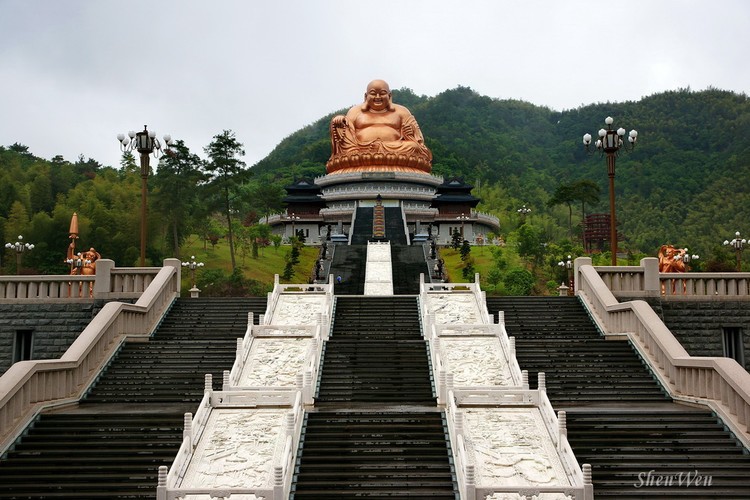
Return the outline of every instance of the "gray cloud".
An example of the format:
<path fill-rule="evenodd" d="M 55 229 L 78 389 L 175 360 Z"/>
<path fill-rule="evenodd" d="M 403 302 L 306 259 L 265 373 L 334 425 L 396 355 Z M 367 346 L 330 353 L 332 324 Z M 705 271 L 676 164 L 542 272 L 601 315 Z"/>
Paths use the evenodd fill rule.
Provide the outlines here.
<path fill-rule="evenodd" d="M 695 1 L 636 0 L 603 6 L 580 1 L 385 1 L 370 3 L 339 0 L 269 2 L 176 0 L 153 2 L 0 0 L 0 145 L 27 144 L 35 155 L 49 158 L 59 153 L 72 162 L 80 154 L 117 167 L 120 156 L 115 134 L 144 126 L 183 139 L 196 154 L 224 129 L 233 129 L 246 148 L 248 165 L 266 156 L 281 139 L 326 114 L 360 101 L 367 82 L 376 77 L 388 80 L 392 88 L 409 87 L 419 94 L 433 95 L 461 84 L 493 97 L 519 99 L 561 110 L 593 102 L 634 100 L 657 92 L 687 87 L 699 90 L 710 86 L 748 93 L 750 75 L 744 51 L 750 44 L 750 31 L 743 25 L 750 17 L 750 3 L 740 0 Z"/>

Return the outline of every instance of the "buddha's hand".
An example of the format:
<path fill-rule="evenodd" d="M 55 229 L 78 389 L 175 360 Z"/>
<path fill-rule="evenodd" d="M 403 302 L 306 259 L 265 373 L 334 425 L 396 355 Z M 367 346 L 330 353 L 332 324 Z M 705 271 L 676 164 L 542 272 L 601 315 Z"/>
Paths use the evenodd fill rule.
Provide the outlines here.
<path fill-rule="evenodd" d="M 331 123 L 332 127 L 339 128 L 347 127 L 346 126 L 346 117 L 343 115 L 337 115 L 332 118 Z"/>

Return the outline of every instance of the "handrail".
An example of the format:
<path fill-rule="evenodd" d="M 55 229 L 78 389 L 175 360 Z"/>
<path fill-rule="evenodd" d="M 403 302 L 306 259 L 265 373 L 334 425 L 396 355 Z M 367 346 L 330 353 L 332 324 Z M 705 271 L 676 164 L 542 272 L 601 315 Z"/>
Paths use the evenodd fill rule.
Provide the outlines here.
<path fill-rule="evenodd" d="M 7 449 L 38 412 L 47 407 L 73 403 L 80 399 L 103 366 L 127 336 L 148 336 L 156 327 L 161 318 L 180 291 L 180 262 L 176 259 L 166 259 L 163 266 L 135 304 L 108 302 L 60 358 L 55 360 L 25 361 L 13 364 L 0 378 L 0 452 Z"/>
<path fill-rule="evenodd" d="M 734 360 L 720 357 L 691 357 L 658 316 L 645 301 L 637 300 L 619 303 L 591 264 L 591 258 L 578 258 L 575 263 L 576 275 L 576 291 L 601 329 L 606 334 L 627 335 L 648 362 L 672 397 L 696 403 L 706 404 L 723 417 L 725 422 L 750 449 L 750 378 L 750 374 Z"/>
<path fill-rule="evenodd" d="M 95 275 L 40 275 L 0 276 L 0 302 L 5 303 L 38 303 L 78 301 L 136 299 L 146 290 L 161 268 L 157 267 L 145 268 L 126 267 L 116 268 L 113 261 L 109 259 L 98 259 Z"/>
<path fill-rule="evenodd" d="M 659 297 L 668 301 L 750 301 L 750 273 L 727 272 L 723 273 L 660 273 L 658 259 L 651 257 L 642 259 L 639 266 L 596 266 L 595 268 L 602 280 L 615 296 L 631 298 Z"/>

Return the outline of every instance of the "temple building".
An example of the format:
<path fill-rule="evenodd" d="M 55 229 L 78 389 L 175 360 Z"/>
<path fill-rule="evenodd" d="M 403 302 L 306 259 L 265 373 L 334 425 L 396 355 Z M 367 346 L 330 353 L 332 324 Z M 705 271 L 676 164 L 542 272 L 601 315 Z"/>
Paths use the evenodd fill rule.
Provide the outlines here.
<path fill-rule="evenodd" d="M 417 122 L 407 109 L 391 102 L 391 93 L 386 83 L 376 79 L 368 87 L 364 104 L 352 107 L 347 114 L 334 117 L 331 123 L 332 154 L 326 165 L 326 175 L 313 179 L 297 180 L 287 187 L 286 213 L 268 219 L 276 232 L 288 237 L 302 228 L 308 244 L 319 244 L 327 240 L 350 241 L 354 220 L 370 216 L 379 197 L 392 225 L 402 225 L 404 236 L 409 244 L 432 238 L 439 244 L 449 244 L 454 231 L 458 230 L 473 244 L 483 244 L 485 234 L 499 230 L 498 218 L 474 210 L 480 200 L 470 194 L 471 186 L 456 178 L 446 179 L 431 174 L 432 154 L 426 146 Z"/>

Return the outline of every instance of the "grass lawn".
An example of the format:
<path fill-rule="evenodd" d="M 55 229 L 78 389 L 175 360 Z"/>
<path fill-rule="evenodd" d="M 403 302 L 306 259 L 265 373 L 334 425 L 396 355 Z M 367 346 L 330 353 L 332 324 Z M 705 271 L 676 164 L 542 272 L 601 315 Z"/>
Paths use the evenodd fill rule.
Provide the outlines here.
<path fill-rule="evenodd" d="M 473 276 L 468 280 L 464 279 L 462 273 L 465 264 L 461 259 L 460 251 L 450 248 L 439 250 L 440 256 L 444 259 L 445 267 L 448 277 L 446 281 L 456 283 L 473 281 Z M 490 269 L 493 264 L 493 257 L 491 251 L 492 246 L 472 246 L 470 256 L 474 261 L 475 272 L 479 272 L 484 277 L 486 269 Z"/>
<path fill-rule="evenodd" d="M 236 265 L 243 270 L 245 276 L 265 283 L 273 283 L 275 274 L 283 274 L 286 262 L 285 257 L 291 250 L 291 246 L 283 245 L 277 248 L 272 246 L 260 249 L 258 259 L 253 259 L 249 250 L 246 256 L 235 247 L 235 257 Z M 222 239 L 213 247 L 208 241 L 205 251 L 203 243 L 199 237 L 192 235 L 181 248 L 182 261 L 186 261 L 193 255 L 198 262 L 203 262 L 206 268 L 221 268 L 228 274 L 232 273 L 230 252 L 228 240 Z M 307 283 L 313 270 L 314 264 L 320 250 L 316 247 L 303 247 L 300 254 L 300 263 L 295 266 L 295 274 L 289 283 Z"/>

